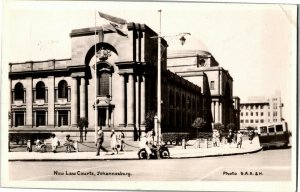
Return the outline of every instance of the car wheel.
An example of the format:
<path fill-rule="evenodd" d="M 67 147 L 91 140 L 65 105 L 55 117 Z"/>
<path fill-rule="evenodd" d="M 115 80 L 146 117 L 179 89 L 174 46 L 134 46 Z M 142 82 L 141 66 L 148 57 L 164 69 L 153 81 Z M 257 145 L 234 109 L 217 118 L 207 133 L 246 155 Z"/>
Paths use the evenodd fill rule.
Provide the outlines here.
<path fill-rule="evenodd" d="M 147 159 L 147 152 L 144 150 L 140 150 L 138 154 L 139 159 Z"/>
<path fill-rule="evenodd" d="M 161 158 L 164 159 L 168 159 L 170 156 L 170 154 L 168 150 L 163 150 L 161 153 Z"/>

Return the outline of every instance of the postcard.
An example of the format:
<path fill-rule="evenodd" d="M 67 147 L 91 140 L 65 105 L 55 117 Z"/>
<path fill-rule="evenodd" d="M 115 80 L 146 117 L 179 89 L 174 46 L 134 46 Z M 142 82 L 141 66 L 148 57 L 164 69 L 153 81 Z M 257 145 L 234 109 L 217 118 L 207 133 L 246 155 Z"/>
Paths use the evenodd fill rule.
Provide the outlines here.
<path fill-rule="evenodd" d="M 7 1 L 4 7 L 2 49 L 1 108 L 1 185 L 8 189 L 21 188 L 26 189 L 121 190 L 232 191 L 294 191 L 296 186 L 297 128 L 296 120 L 297 34 L 297 5 L 290 4 L 268 3 L 172 2 L 151 2 L 101 1 L 93 2 L 73 1 Z"/>

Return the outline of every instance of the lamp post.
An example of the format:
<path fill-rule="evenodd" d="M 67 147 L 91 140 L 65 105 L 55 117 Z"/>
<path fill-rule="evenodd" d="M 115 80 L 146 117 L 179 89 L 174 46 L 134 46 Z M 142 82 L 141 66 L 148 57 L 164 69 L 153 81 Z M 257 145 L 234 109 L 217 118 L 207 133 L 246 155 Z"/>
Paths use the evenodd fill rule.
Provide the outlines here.
<path fill-rule="evenodd" d="M 151 38 L 157 38 L 158 42 L 158 54 L 157 73 L 157 117 L 156 115 L 154 119 L 155 125 L 155 130 L 156 138 L 155 136 L 156 144 L 157 145 L 159 146 L 161 141 L 161 102 L 162 104 L 161 97 L 161 38 L 167 37 L 165 36 L 161 36 L 161 14 L 162 10 L 158 10 L 159 14 L 159 29 L 158 36 Z M 187 35 L 192 35 L 189 33 L 181 33 L 177 35 L 174 36 L 180 36 L 180 39 L 179 39 L 182 45 L 185 43 L 186 39 L 184 36 Z"/>

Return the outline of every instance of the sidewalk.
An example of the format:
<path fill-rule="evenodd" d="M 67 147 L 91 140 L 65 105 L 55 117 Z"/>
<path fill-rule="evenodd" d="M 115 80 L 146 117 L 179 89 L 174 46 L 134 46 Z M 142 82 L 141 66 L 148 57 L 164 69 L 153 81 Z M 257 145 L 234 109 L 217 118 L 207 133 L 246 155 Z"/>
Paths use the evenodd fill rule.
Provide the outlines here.
<path fill-rule="evenodd" d="M 111 155 L 111 152 L 106 153 L 101 151 L 100 156 L 95 156 L 96 152 L 77 152 L 67 153 L 63 152 L 57 153 L 48 152 L 44 153 L 34 152 L 9 152 L 9 161 L 66 161 L 89 160 L 135 160 L 139 159 L 137 153 L 139 149 L 132 151 L 119 152 L 119 154 Z M 195 148 L 195 146 L 187 146 L 186 150 L 179 146 L 173 146 L 169 148 L 170 154 L 170 158 L 174 159 L 187 158 L 193 158 L 212 157 L 219 156 L 236 155 L 250 153 L 258 152 L 262 149 L 260 145 L 259 141 L 257 137 L 255 137 L 251 145 L 248 140 L 244 140 L 242 148 L 238 148 L 234 145 L 230 146 L 226 145 L 218 147 L 206 148 Z"/>

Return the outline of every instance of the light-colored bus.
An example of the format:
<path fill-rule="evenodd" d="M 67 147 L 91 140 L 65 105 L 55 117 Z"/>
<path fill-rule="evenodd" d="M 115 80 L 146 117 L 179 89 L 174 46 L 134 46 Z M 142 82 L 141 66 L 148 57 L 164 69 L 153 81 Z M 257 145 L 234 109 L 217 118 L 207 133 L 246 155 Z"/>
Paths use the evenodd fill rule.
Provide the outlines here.
<path fill-rule="evenodd" d="M 261 124 L 257 126 L 257 129 L 261 145 L 264 147 L 276 146 L 278 147 L 282 146 L 283 147 L 287 147 L 289 143 L 289 140 L 290 134 L 288 130 L 287 123 L 285 122 L 281 122 L 277 123 L 271 123 Z"/>

